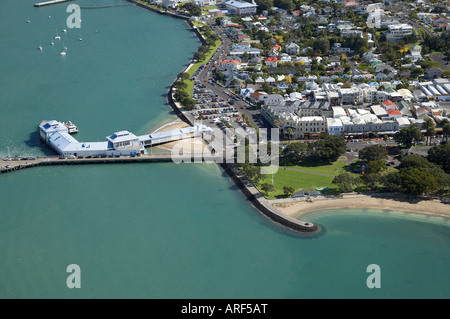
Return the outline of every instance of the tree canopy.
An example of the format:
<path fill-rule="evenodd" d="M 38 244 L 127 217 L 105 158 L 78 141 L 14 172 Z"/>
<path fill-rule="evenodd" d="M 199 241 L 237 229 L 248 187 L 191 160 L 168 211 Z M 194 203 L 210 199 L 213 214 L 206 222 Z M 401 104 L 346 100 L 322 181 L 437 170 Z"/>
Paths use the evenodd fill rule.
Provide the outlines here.
<path fill-rule="evenodd" d="M 377 145 L 372 145 L 364 148 L 359 151 L 358 154 L 360 159 L 367 162 L 386 159 L 388 154 L 386 148 L 386 147 L 376 144 Z"/>

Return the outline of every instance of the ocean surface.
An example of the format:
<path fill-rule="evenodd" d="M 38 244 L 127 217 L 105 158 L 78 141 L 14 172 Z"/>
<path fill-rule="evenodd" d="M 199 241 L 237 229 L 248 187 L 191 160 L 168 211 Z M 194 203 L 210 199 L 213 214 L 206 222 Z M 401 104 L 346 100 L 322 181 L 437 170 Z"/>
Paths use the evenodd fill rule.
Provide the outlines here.
<path fill-rule="evenodd" d="M 58 167 L 41 167 L 0 175 L 0 298 L 335 298 L 450 298 L 450 222 L 444 219 L 397 212 L 347 210 L 309 214 L 305 218 L 320 225 L 323 230 L 319 235 L 303 236 L 284 229 L 269 221 L 253 208 L 215 164 L 175 164 L 165 163 Z M 0 157 L 7 155 L 8 147 L 12 155 L 36 155 L 53 154 L 38 140 L 37 125 L 44 119 L 71 120 L 81 129 L 76 138 L 85 141 L 103 141 L 107 135 L 125 129 L 141 135 L 175 119 L 165 100 L 167 88 L 188 63 L 200 44 L 185 22 L 158 15 L 133 6 L 81 10 L 82 29 L 68 29 L 65 24 L 67 3 L 43 8 L 33 8 L 34 1 L 1 0 L 0 9 Z M 81 267 L 81 289 L 68 289 L 66 267 L 75 263 Z M 369 264 L 379 264 L 381 288 L 369 289 L 366 284 Z M 79 0 L 78 5 L 124 4 L 124 1 L 95 1 Z M 63 46 L 67 47 L 67 56 L 59 56 Z M 61 38 L 50 44 L 57 31 Z"/>

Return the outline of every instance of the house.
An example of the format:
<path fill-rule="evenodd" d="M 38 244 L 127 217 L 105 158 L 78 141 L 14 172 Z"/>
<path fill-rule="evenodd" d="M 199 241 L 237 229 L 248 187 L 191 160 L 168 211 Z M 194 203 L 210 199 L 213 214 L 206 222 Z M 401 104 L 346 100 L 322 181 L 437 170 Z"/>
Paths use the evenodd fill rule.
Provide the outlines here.
<path fill-rule="evenodd" d="M 215 6 L 216 4 L 216 0 L 193 0 L 192 2 L 200 7 Z"/>
<path fill-rule="evenodd" d="M 236 71 L 240 69 L 241 64 L 242 63 L 234 59 L 227 59 L 225 60 L 219 60 L 217 67 L 218 71 L 231 70 Z"/>
<path fill-rule="evenodd" d="M 402 40 L 405 36 L 412 35 L 414 31 L 413 27 L 411 25 L 407 24 L 395 24 L 393 25 L 389 25 L 388 27 L 388 31 L 386 35 L 386 38 L 388 42 L 397 42 Z"/>
<path fill-rule="evenodd" d="M 264 96 L 268 94 L 266 92 L 256 91 L 258 92 L 251 93 L 250 96 L 251 101 L 256 104 L 256 103 L 261 102 L 262 102 Z"/>
<path fill-rule="evenodd" d="M 352 36 L 359 37 L 363 38 L 363 32 L 360 30 L 347 29 L 343 29 L 342 31 L 341 29 L 341 35 L 343 38 Z"/>
<path fill-rule="evenodd" d="M 166 8 L 174 8 L 178 6 L 178 4 L 182 2 L 182 0 L 162 0 L 160 4 Z"/>
<path fill-rule="evenodd" d="M 442 76 L 442 71 L 440 68 L 432 66 L 432 67 L 427 68 L 425 71 L 424 77 L 428 79 L 433 79 L 438 78 Z"/>
<path fill-rule="evenodd" d="M 271 77 L 269 77 L 265 80 L 266 82 L 267 83 L 271 85 L 275 85 L 276 81 L 275 78 Z"/>
<path fill-rule="evenodd" d="M 282 53 L 278 62 L 281 63 L 290 63 L 291 61 L 291 57 L 287 54 L 286 53 Z"/>
<path fill-rule="evenodd" d="M 338 90 L 339 98 L 340 103 L 343 105 L 353 105 L 364 102 L 363 101 L 363 92 L 361 88 L 353 87 L 351 88 L 342 88 Z"/>
<path fill-rule="evenodd" d="M 386 111 L 388 114 L 388 118 L 390 119 L 394 119 L 402 117 L 403 115 L 399 110 L 393 109 L 392 110 L 388 110 Z"/>
<path fill-rule="evenodd" d="M 281 8 L 275 7 L 271 7 L 271 10 L 277 13 L 280 13 L 282 15 L 287 15 L 288 11 L 287 13 L 287 10 Z"/>
<path fill-rule="evenodd" d="M 283 101 L 284 103 L 284 99 L 281 95 L 277 94 L 264 94 L 259 96 L 259 102 L 263 102 L 265 106 L 271 106 L 280 105 Z M 273 82 L 275 82 L 275 79 L 273 79 Z"/>
<path fill-rule="evenodd" d="M 256 14 L 256 10 L 258 6 L 256 4 L 243 1 L 231 0 L 228 1 L 224 3 L 224 5 L 227 9 L 237 14 L 238 15 L 252 15 Z"/>
<path fill-rule="evenodd" d="M 287 54 L 292 55 L 298 54 L 300 50 L 300 48 L 297 44 L 293 43 L 289 43 L 291 44 L 286 45 L 285 50 Z"/>
<path fill-rule="evenodd" d="M 388 115 L 387 111 L 380 106 L 378 105 L 373 105 L 369 108 L 371 108 L 372 113 L 376 115 L 379 118 L 383 118 L 388 116 Z"/>
<path fill-rule="evenodd" d="M 380 72 L 375 75 L 376 80 L 381 81 L 387 80 L 387 75 L 382 72 Z"/>
<path fill-rule="evenodd" d="M 278 59 L 275 55 L 275 57 L 268 57 L 265 62 L 265 65 L 269 67 L 277 67 L 277 63 Z"/>
<path fill-rule="evenodd" d="M 381 101 L 381 105 L 384 109 L 388 111 L 389 110 L 395 110 L 396 108 L 396 104 L 390 100 L 386 100 L 382 102 Z"/>
<path fill-rule="evenodd" d="M 255 79 L 255 84 L 261 84 L 265 83 L 265 81 L 260 75 L 259 77 Z"/>

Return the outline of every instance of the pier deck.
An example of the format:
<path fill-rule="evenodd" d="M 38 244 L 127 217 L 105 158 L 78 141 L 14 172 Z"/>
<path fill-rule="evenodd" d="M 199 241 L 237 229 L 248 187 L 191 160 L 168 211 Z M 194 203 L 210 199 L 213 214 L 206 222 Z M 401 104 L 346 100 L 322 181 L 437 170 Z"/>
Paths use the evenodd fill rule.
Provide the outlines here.
<path fill-rule="evenodd" d="M 172 156 L 171 153 L 165 153 L 161 154 L 145 154 L 137 156 L 104 157 L 78 158 L 71 159 L 67 158 L 62 159 L 58 156 L 39 157 L 30 159 L 18 158 L 9 160 L 1 159 L 0 162 L 0 173 L 10 172 L 27 168 L 42 166 L 67 165 L 101 164 L 130 163 L 139 163 L 162 162 L 173 162 L 175 157 Z M 197 154 L 192 154 L 192 162 L 194 162 L 195 156 Z M 197 157 L 201 155 L 197 155 Z"/>
<path fill-rule="evenodd" d="M 75 1 L 73 0 L 51 0 L 53 1 L 48 1 L 39 3 L 35 3 L 34 6 L 37 7 L 41 7 L 51 5 L 67 2 L 71 1 Z"/>

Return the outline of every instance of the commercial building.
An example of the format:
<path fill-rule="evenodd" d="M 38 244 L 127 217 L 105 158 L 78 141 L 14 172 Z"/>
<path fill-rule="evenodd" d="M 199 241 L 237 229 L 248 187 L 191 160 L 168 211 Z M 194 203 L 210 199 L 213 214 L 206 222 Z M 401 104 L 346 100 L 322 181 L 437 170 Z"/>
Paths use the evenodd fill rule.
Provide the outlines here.
<path fill-rule="evenodd" d="M 224 3 L 225 6 L 228 10 L 232 11 L 238 15 L 252 15 L 256 14 L 257 5 L 252 3 L 241 1 L 231 0 Z"/>

